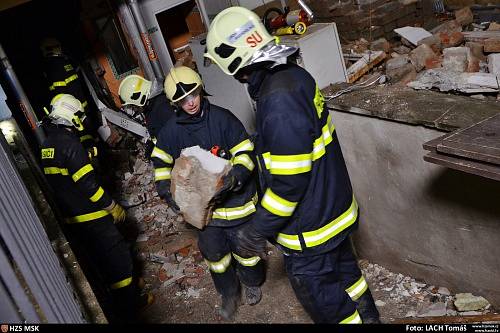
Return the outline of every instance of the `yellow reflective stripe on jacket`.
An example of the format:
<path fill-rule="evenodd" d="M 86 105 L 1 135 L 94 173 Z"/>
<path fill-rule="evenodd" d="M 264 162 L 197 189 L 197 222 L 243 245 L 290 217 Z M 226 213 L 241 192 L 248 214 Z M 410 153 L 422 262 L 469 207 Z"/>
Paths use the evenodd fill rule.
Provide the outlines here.
<path fill-rule="evenodd" d="M 360 316 L 357 310 L 352 314 L 352 315 L 345 319 L 340 322 L 340 324 L 362 324 L 362 321 Z"/>
<path fill-rule="evenodd" d="M 78 78 L 78 74 L 74 74 L 70 76 L 63 81 L 56 81 L 48 88 L 52 91 L 53 89 L 54 91 L 56 87 L 60 87 L 65 86 L 69 83 Z"/>
<path fill-rule="evenodd" d="M 302 249 L 299 239 L 299 235 L 291 235 L 280 233 L 279 233 L 277 238 L 276 239 L 277 242 L 283 246 L 291 249 L 301 251 Z"/>
<path fill-rule="evenodd" d="M 159 181 L 164 180 L 171 179 L 171 172 L 172 168 L 164 167 L 166 168 L 157 168 L 154 170 L 155 174 L 155 181 Z"/>
<path fill-rule="evenodd" d="M 231 253 L 226 254 L 221 260 L 214 262 L 209 261 L 205 259 L 206 262 L 210 270 L 216 273 L 224 273 L 229 266 L 231 262 Z"/>
<path fill-rule="evenodd" d="M 231 155 L 234 156 L 239 152 L 244 151 L 253 151 L 254 149 L 254 144 L 248 139 L 246 139 L 232 148 L 230 150 Z"/>
<path fill-rule="evenodd" d="M 321 118 L 321 115 L 324 109 L 324 98 L 318 86 L 316 84 L 316 89 L 314 99 L 313 101 L 317 112 L 318 118 Z"/>
<path fill-rule="evenodd" d="M 333 138 L 333 134 L 335 127 L 331 120 L 330 114 L 327 119 L 327 123 L 322 127 L 322 135 L 314 141 L 313 146 L 313 154 L 312 160 L 314 161 L 318 159 L 324 155 L 326 151 L 325 149 L 328 144 L 332 142 Z"/>
<path fill-rule="evenodd" d="M 311 153 L 292 155 L 273 155 L 269 152 L 263 153 L 262 156 L 266 169 L 270 170 L 270 174 L 287 175 L 291 175 L 310 171 L 312 168 L 312 163 L 322 157 L 326 152 L 326 146 L 332 142 L 333 138 L 333 132 L 335 131 L 335 127 L 331 120 L 331 116 L 329 115 L 326 123 L 322 128 L 322 133 L 313 143 L 313 149 Z"/>
<path fill-rule="evenodd" d="M 245 217 L 255 212 L 256 208 L 255 204 L 256 204 L 258 199 L 256 193 L 251 201 L 242 206 L 237 207 L 225 208 L 219 208 L 215 210 L 212 215 L 212 219 L 216 219 L 233 220 Z"/>
<path fill-rule="evenodd" d="M 45 167 L 44 170 L 44 174 L 60 174 L 65 176 L 69 175 L 68 169 L 64 168 L 52 167 Z"/>
<path fill-rule="evenodd" d="M 157 147 L 154 147 L 151 157 L 156 157 L 168 164 L 169 164 L 173 163 L 173 159 L 171 155 L 170 155 L 164 151 Z"/>
<path fill-rule="evenodd" d="M 93 140 L 93 139 L 92 135 L 88 134 L 86 135 L 84 135 L 80 137 L 80 142 L 83 142 L 87 140 Z"/>
<path fill-rule="evenodd" d="M 132 277 L 129 277 L 127 278 L 112 284 L 110 287 L 110 288 L 114 290 L 122 288 L 127 286 L 131 284 L 132 282 Z"/>
<path fill-rule="evenodd" d="M 239 256 L 235 253 L 233 252 L 232 254 L 235 259 L 242 265 L 247 267 L 251 267 L 256 265 L 261 259 L 259 256 L 249 257 L 251 258 L 244 258 Z"/>
<path fill-rule="evenodd" d="M 86 222 L 94 220 L 101 218 L 110 214 L 108 211 L 104 210 L 100 210 L 95 212 L 86 214 L 80 215 L 66 219 L 66 222 L 71 224 L 72 223 L 77 223 Z"/>
<path fill-rule="evenodd" d="M 269 188 L 266 191 L 261 203 L 262 206 L 272 213 L 279 216 L 287 217 L 292 215 L 298 202 L 292 202 L 285 199 L 277 195 Z"/>
<path fill-rule="evenodd" d="M 255 167 L 254 163 L 253 162 L 250 157 L 246 154 L 241 154 L 237 156 L 236 156 L 233 161 L 233 165 L 240 164 L 247 168 L 248 170 L 253 171 L 253 170 Z"/>
<path fill-rule="evenodd" d="M 348 288 L 346 290 L 352 300 L 356 300 L 360 297 L 361 297 L 364 292 L 368 289 L 368 285 L 364 277 L 362 276 L 361 275 L 360 279 Z"/>
<path fill-rule="evenodd" d="M 102 197 L 104 193 L 104 191 L 102 187 L 99 187 L 99 188 L 96 192 L 90 199 L 92 202 L 96 202 L 100 200 Z"/>
<path fill-rule="evenodd" d="M 84 176 L 89 172 L 93 170 L 93 168 L 91 164 L 87 164 L 84 166 L 72 175 L 72 179 L 76 182 Z"/>
<path fill-rule="evenodd" d="M 306 247 L 313 247 L 324 243 L 344 230 L 350 226 L 356 221 L 358 214 L 358 206 L 356 201 L 354 196 L 352 202 L 348 209 L 342 214 L 334 220 L 322 227 L 316 230 L 302 233 Z"/>
<path fill-rule="evenodd" d="M 270 155 L 270 173 L 276 175 L 291 175 L 303 173 L 308 172 L 312 169 L 312 163 L 311 154 L 299 154 L 295 155 Z"/>

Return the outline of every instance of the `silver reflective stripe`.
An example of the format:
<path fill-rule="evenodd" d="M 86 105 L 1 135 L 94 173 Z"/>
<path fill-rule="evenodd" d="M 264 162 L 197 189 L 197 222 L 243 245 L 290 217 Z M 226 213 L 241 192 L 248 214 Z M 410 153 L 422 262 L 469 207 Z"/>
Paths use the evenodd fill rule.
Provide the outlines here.
<path fill-rule="evenodd" d="M 364 277 L 362 275 L 354 284 L 347 289 L 346 290 L 352 300 L 356 300 L 363 295 L 364 292 L 368 289 L 368 285 Z"/>
<path fill-rule="evenodd" d="M 356 310 L 354 314 L 353 314 L 347 318 L 341 321 L 340 324 L 362 324 L 362 321 L 360 316 L 357 310 Z"/>
<path fill-rule="evenodd" d="M 205 260 L 210 270 L 216 273 L 224 273 L 229 266 L 231 261 L 231 253 L 229 253 L 226 255 L 220 260 L 216 262 L 212 262 L 207 260 Z"/>
<path fill-rule="evenodd" d="M 157 147 L 154 147 L 151 157 L 155 157 L 158 158 L 164 162 L 168 164 L 169 164 L 173 163 L 173 159 L 172 156 Z"/>
<path fill-rule="evenodd" d="M 244 266 L 249 267 L 255 266 L 261 259 L 259 256 L 249 257 L 251 258 L 245 258 L 241 257 L 234 253 L 233 252 L 233 257 L 241 264 Z"/>

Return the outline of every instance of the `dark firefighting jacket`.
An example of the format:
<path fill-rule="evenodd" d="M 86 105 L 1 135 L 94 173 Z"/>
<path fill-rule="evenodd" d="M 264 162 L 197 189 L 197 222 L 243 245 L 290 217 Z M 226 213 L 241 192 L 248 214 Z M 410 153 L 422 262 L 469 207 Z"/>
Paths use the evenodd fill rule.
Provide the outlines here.
<path fill-rule="evenodd" d="M 112 203 L 112 199 L 98 183 L 97 178 L 86 151 L 76 134 L 63 128 L 59 128 L 54 125 L 50 124 L 45 126 L 47 137 L 42 144 L 41 149 L 41 163 L 46 178 L 53 190 L 55 198 L 68 223 L 89 222 L 108 216 L 109 212 L 103 209 Z"/>
<path fill-rule="evenodd" d="M 180 156 L 182 149 L 198 145 L 201 149 L 210 150 L 213 146 L 218 146 L 227 153 L 226 157 L 231 161 L 234 174 L 245 184 L 239 191 L 231 193 L 220 205 L 216 206 L 212 216 L 212 220 L 209 225 L 225 227 L 238 225 L 248 220 L 255 211 L 257 198 L 255 182 L 250 177 L 255 168 L 255 160 L 253 156 L 254 146 L 240 121 L 229 111 L 211 104 L 204 98 L 200 107 L 201 116 L 193 117 L 182 111 L 177 112 L 176 116 L 169 120 L 161 130 L 155 147 L 152 154 L 155 171 L 155 180 L 159 195 L 166 192 L 166 187 L 170 186 L 170 174 L 176 159 Z"/>
<path fill-rule="evenodd" d="M 84 111 L 87 116 L 84 122 L 84 131 L 77 133 L 86 148 L 91 147 L 97 138 L 96 131 L 102 122 L 98 115 L 97 107 L 93 101 L 85 85 L 83 77 L 79 74 L 69 58 L 64 55 L 53 55 L 44 58 L 44 70 L 48 85 L 50 100 L 58 94 L 70 94 L 79 100 L 82 104 Z"/>
<path fill-rule="evenodd" d="M 256 229 L 263 235 L 273 238 L 285 252 L 300 255 L 313 255 L 323 253 L 333 249 L 357 226 L 358 208 L 352 189 L 348 173 L 333 123 L 325 104 L 323 96 L 311 75 L 301 67 L 291 64 L 287 64 L 253 72 L 249 79 L 249 93 L 257 102 L 257 135 L 255 143 L 261 184 L 264 194 L 254 218 Z"/>

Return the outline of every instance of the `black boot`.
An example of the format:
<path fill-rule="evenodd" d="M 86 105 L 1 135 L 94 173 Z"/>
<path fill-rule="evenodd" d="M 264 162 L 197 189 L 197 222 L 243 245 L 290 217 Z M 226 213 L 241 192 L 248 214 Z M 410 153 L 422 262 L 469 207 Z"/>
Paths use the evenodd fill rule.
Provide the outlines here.
<path fill-rule="evenodd" d="M 231 321 L 233 320 L 237 310 L 239 301 L 239 295 L 235 295 L 233 296 L 222 296 L 222 304 L 220 310 L 219 308 L 219 313 L 220 315 L 224 320 Z"/>
<path fill-rule="evenodd" d="M 245 299 L 245 303 L 252 306 L 258 304 L 260 301 L 262 297 L 262 292 L 260 287 L 258 286 L 249 286 L 243 285 L 244 295 Z"/>
<path fill-rule="evenodd" d="M 360 298 L 356 300 L 358 313 L 360 314 L 363 324 L 379 324 L 381 323 L 379 318 L 380 316 L 371 293 L 369 289 L 367 289 Z"/>

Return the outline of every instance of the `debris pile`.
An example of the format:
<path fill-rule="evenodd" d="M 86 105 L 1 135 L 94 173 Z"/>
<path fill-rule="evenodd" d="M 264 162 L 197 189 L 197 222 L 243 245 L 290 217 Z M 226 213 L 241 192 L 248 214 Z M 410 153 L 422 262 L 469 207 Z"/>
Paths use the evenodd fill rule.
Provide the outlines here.
<path fill-rule="evenodd" d="M 484 315 L 494 313 L 494 310 L 486 299 L 480 296 L 474 296 L 470 293 L 460 293 L 453 295 L 447 288 L 434 286 L 404 275 L 391 272 L 383 267 L 376 264 L 372 264 L 365 260 L 361 260 L 360 265 L 367 280 L 377 305 L 387 323 L 398 318 L 407 318 L 414 317 L 418 318 L 431 317 L 458 316 Z"/>

